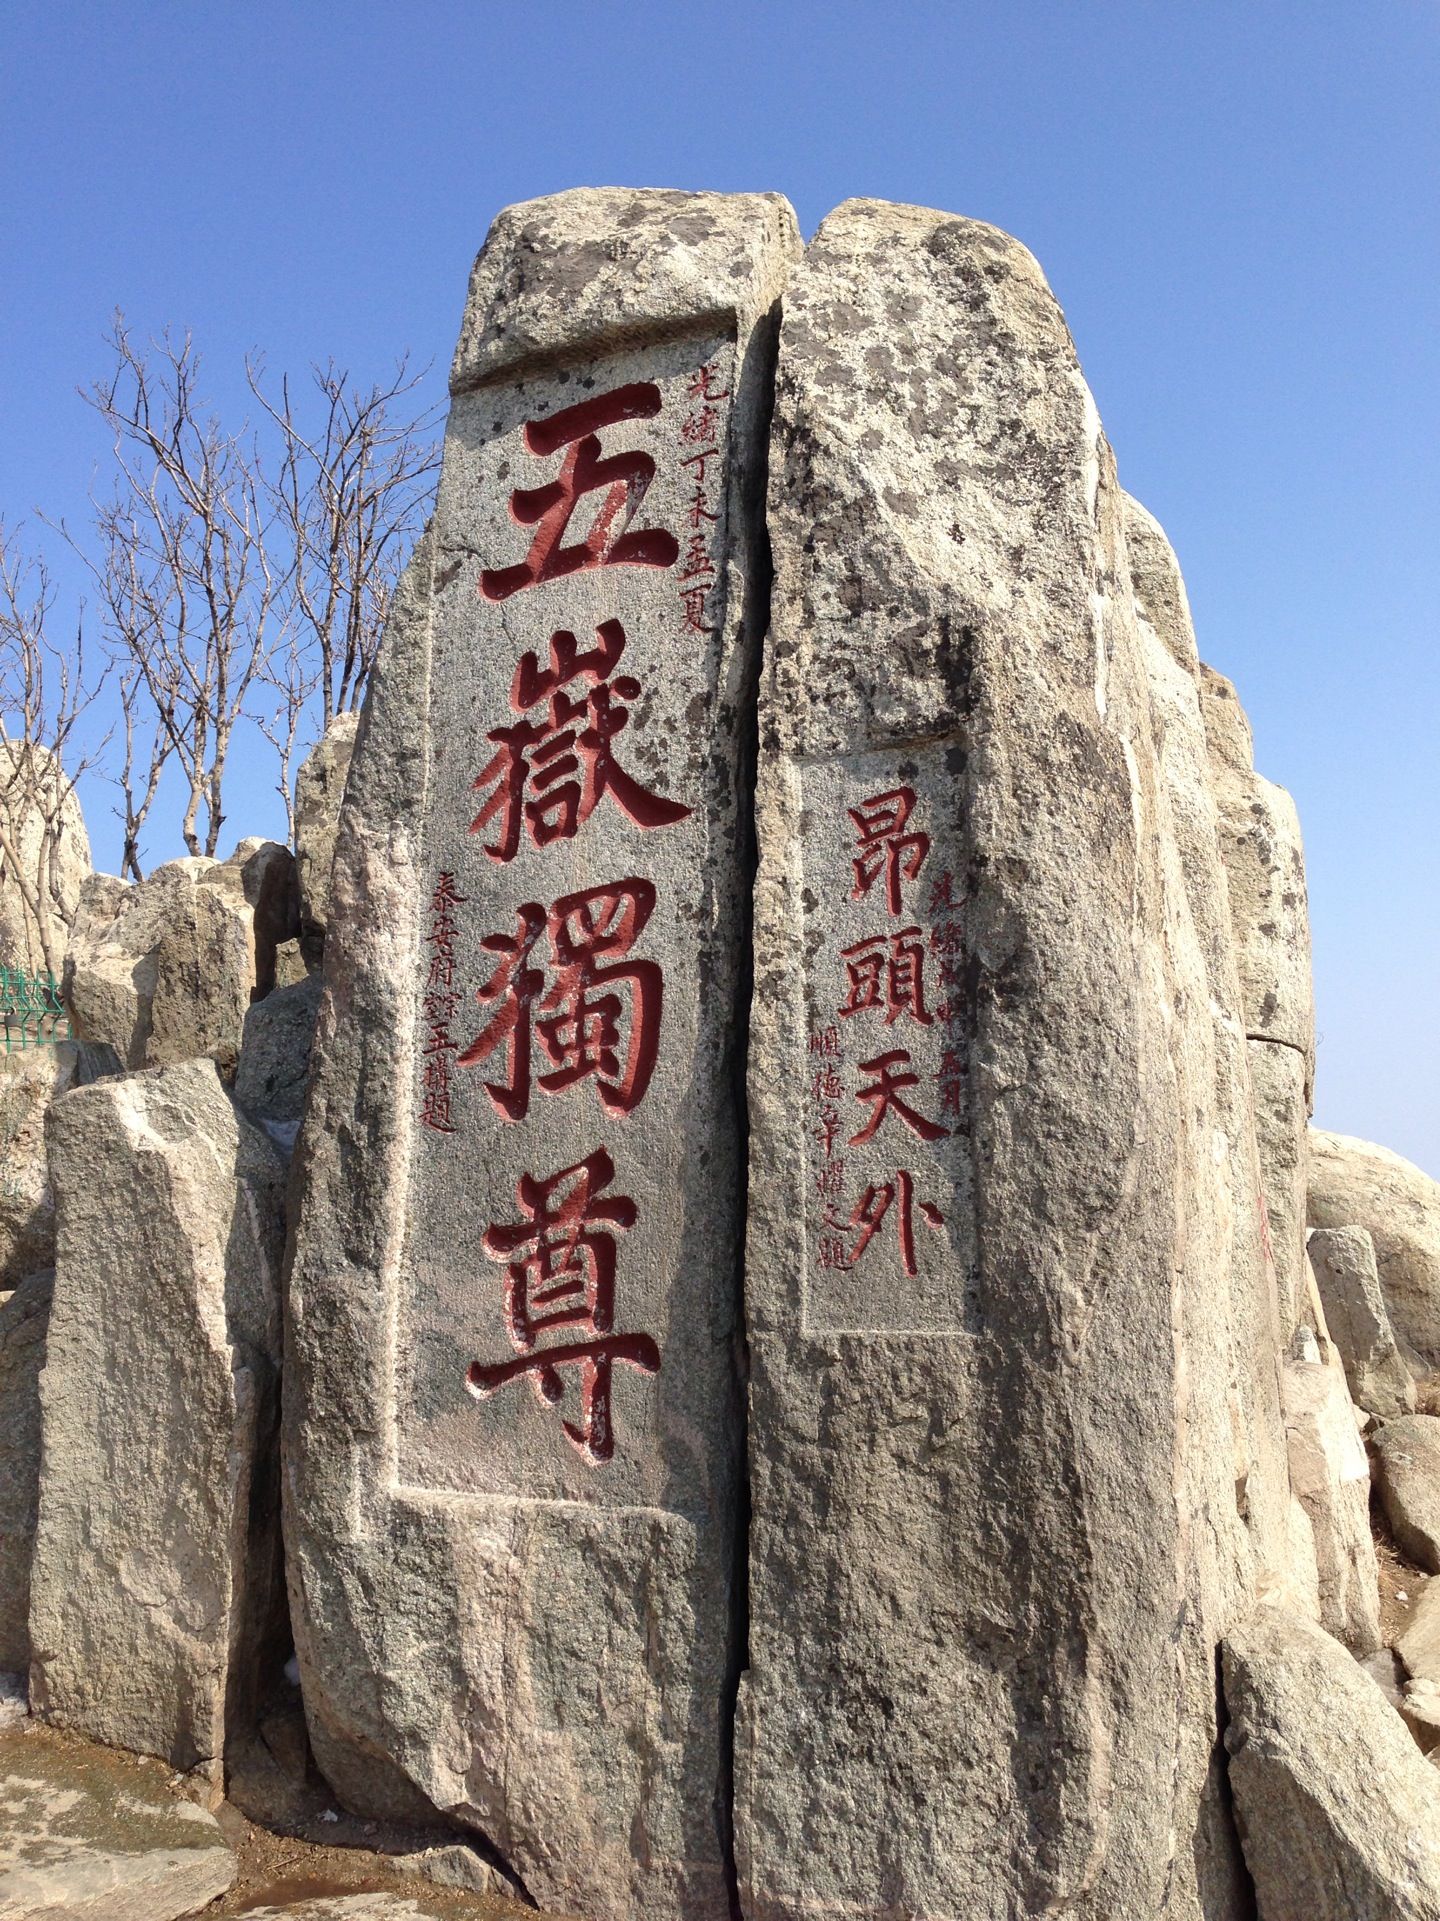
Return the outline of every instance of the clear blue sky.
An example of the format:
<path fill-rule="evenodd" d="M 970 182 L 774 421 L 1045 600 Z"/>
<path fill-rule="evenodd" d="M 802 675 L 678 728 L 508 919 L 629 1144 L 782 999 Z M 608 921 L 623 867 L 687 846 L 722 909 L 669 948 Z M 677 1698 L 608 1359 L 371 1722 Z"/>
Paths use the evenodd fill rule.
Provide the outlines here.
<path fill-rule="evenodd" d="M 1260 768 L 1296 794 L 1307 839 L 1321 1036 L 1317 1120 L 1391 1144 L 1440 1175 L 1440 1036 L 1436 1016 L 1440 905 L 1437 605 L 1440 601 L 1440 7 L 1436 0 L 1252 1 L 1058 0 L 864 4 L 579 4 L 166 0 L 11 0 L 3 12 L 0 511 L 79 515 L 103 439 L 73 390 L 99 370 L 106 317 L 120 304 L 138 332 L 190 325 L 205 351 L 216 401 L 238 407 L 242 354 L 260 345 L 276 369 L 334 355 L 360 374 L 380 373 L 406 344 L 434 363 L 437 398 L 473 255 L 500 205 L 580 183 L 784 190 L 808 232 L 842 197 L 878 194 L 997 222 L 1029 243 L 1063 302 L 1127 486 L 1161 518 L 1181 554 L 1205 657 L 1237 681 L 1254 724 Z M 274 831 L 278 817 L 258 775 L 230 809 L 237 830 Z M 119 856 L 104 789 L 87 800 L 100 865 Z"/>

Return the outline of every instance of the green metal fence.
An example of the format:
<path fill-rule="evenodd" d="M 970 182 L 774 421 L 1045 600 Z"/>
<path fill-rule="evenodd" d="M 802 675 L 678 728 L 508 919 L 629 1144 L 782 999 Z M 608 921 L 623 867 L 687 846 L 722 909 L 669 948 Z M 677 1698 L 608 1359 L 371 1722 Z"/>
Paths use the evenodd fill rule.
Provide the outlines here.
<path fill-rule="evenodd" d="M 32 974 L 21 969 L 0 965 L 0 1017 L 2 1021 L 5 1054 L 31 1047 L 54 1044 L 70 1038 L 70 1027 L 57 982 L 49 972 Z"/>

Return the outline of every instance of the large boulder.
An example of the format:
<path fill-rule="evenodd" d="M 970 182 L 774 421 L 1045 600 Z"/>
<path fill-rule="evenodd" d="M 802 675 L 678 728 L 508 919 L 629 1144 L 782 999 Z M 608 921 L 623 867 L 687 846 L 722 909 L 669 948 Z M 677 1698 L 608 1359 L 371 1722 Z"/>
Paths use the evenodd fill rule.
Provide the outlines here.
<path fill-rule="evenodd" d="M 341 805 L 358 732 L 359 718 L 357 711 L 335 714 L 320 740 L 303 762 L 295 783 L 295 835 L 301 940 L 307 956 L 314 962 L 320 958 L 329 917 L 331 879 Z"/>
<path fill-rule="evenodd" d="M 198 1060 L 70 1092 L 51 1109 L 48 1132 L 57 1211 L 56 1276 L 42 1383 L 43 1449 L 30 1611 L 32 1709 L 49 1720 L 113 1745 L 159 1755 L 181 1770 L 220 1768 L 228 1713 L 248 1707 L 260 1642 L 275 1630 L 279 1591 L 275 1434 L 279 1354 L 279 1263 L 283 1245 L 283 1165 L 269 1141 L 237 1113 L 210 1060 Z"/>
<path fill-rule="evenodd" d="M 298 897 L 293 856 L 276 842 L 242 841 L 227 861 L 194 856 L 165 864 L 134 885 L 106 875 L 93 875 L 82 891 L 66 963 L 64 995 L 76 1037 L 112 1045 L 127 1068 L 155 1067 L 204 1056 L 215 1058 L 227 1078 L 235 1073 L 246 1011 L 276 985 L 277 949 L 298 933 Z"/>
<path fill-rule="evenodd" d="M 1212 903 L 1225 897 L 1177 593 L 1157 593 L 1147 553 L 1130 569 L 1115 467 L 1056 301 L 1026 249 L 990 227 L 928 210 L 852 201 L 824 221 L 785 295 L 771 459 L 772 621 L 761 692 L 746 1306 L 750 1356 L 750 1613 L 736 1730 L 736 1845 L 741 1907 L 755 1921 L 917 1914 L 984 1920 L 1059 1911 L 1136 1920 L 1242 1911 L 1243 1878 L 1218 1767 L 1213 1647 L 1285 1562 L 1287 1486 L 1275 1378 L 1274 1282 L 1264 1262 L 1238 982 Z"/>
<path fill-rule="evenodd" d="M 1373 1242 L 1365 1228 L 1349 1227 L 1314 1229 L 1308 1238 L 1308 1255 L 1328 1330 L 1340 1354 L 1353 1399 L 1358 1406 L 1383 1419 L 1398 1418 L 1415 1410 L 1415 1381 L 1396 1344 L 1379 1278 Z"/>
<path fill-rule="evenodd" d="M 40 1469 L 41 1427 L 39 1381 L 45 1358 L 46 1335 L 54 1276 L 49 1271 L 24 1278 L 8 1295 L 0 1296 L 0 1672 L 24 1672 L 30 1661 L 28 1611 Z"/>
<path fill-rule="evenodd" d="M 79 799 L 52 755 L 34 744 L 0 740 L 0 965 L 60 979 L 70 928 L 84 882 L 91 873 L 91 853 Z"/>
<path fill-rule="evenodd" d="M 1440 1418 L 1418 1414 L 1383 1423 L 1371 1440 L 1375 1458 L 1375 1483 L 1380 1502 L 1399 1549 L 1410 1561 L 1430 1574 L 1440 1574 Z"/>
<path fill-rule="evenodd" d="M 54 1249 L 54 1210 L 46 1158 L 45 1117 L 50 1102 L 81 1078 L 81 1049 L 64 1042 L 0 1056 L 0 1288 L 13 1286 L 20 1278 L 52 1265 Z"/>
<path fill-rule="evenodd" d="M 1400 1717 L 1345 1649 L 1314 1625 L 1267 1606 L 1227 1636 L 1222 1649 L 1229 1783 L 1261 1921 L 1435 1921 L 1440 1914 L 1440 1774 L 1420 1753 Z"/>
<path fill-rule="evenodd" d="M 1317 1566 L 1317 1600 L 1319 1624 L 1361 1658 L 1381 1647 L 1378 1569 L 1369 1518 L 1371 1472 L 1344 1375 L 1338 1364 L 1327 1360 L 1289 1359 L 1282 1368 L 1281 1389 L 1292 1490 L 1307 1518 Z"/>
<path fill-rule="evenodd" d="M 539 1903 L 607 1921 L 721 1921 L 731 1913 L 724 1810 L 735 1681 L 742 1645 L 741 1125 L 736 1106 L 746 919 L 750 714 L 764 564 L 760 502 L 775 307 L 798 238 L 783 199 L 602 189 L 559 195 L 501 213 L 476 265 L 457 353 L 436 516 L 396 597 L 346 787 L 332 878 L 315 1070 L 295 1167 L 299 1217 L 290 1275 L 285 1408 L 287 1566 L 310 1740 L 336 1795 L 358 1813 L 442 1812 L 486 1836 Z"/>
<path fill-rule="evenodd" d="M 1362 1227 L 1371 1237 L 1382 1291 L 1395 1334 L 1417 1370 L 1440 1370 L 1440 1185 L 1412 1163 L 1376 1144 L 1312 1128 L 1309 1137 L 1307 1217 L 1312 1228 Z"/>

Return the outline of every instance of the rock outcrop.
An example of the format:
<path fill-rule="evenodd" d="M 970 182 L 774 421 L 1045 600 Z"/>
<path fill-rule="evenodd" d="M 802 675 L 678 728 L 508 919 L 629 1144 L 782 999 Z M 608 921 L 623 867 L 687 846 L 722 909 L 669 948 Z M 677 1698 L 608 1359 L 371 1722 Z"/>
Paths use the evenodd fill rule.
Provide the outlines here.
<path fill-rule="evenodd" d="M 323 953 L 324 935 L 328 923 L 331 881 L 340 811 L 359 726 L 359 713 L 349 712 L 334 715 L 320 740 L 306 758 L 297 777 L 295 797 L 295 835 L 301 947 L 312 964 L 317 964 Z"/>
<path fill-rule="evenodd" d="M 0 1298 L 0 1672 L 22 1672 L 28 1668 L 30 1655 L 28 1611 L 40 1468 L 41 1427 L 39 1390 L 54 1275 L 44 1271 L 24 1279 L 8 1295 Z"/>
<path fill-rule="evenodd" d="M 1412 1415 L 1383 1424 L 1373 1437 L 1376 1488 L 1387 1520 L 1403 1555 L 1430 1574 L 1440 1574 L 1440 1417 Z"/>
<path fill-rule="evenodd" d="M 1375 1144 L 1312 1128 L 1308 1141 L 1308 1219 L 1313 1228 L 1361 1227 L 1371 1236 L 1382 1291 L 1394 1331 L 1411 1364 L 1419 1371 L 1440 1370 L 1440 1184 L 1399 1155 Z"/>
<path fill-rule="evenodd" d="M 824 221 L 787 291 L 777 381 L 769 518 L 776 574 L 761 707 L 747 1303 L 751 1365 L 750 1627 L 736 1733 L 736 1835 L 741 1904 L 751 1918 L 919 1913 L 985 1920 L 1060 1909 L 1097 1916 L 1221 1913 L 1243 1884 L 1215 1767 L 1214 1642 L 1284 1552 L 1285 1475 L 1274 1381 L 1275 1330 L 1256 1199 L 1219 1158 L 1215 1014 L 1191 892 L 1220 890 L 1216 839 L 1190 838 L 1203 869 L 1186 879 L 1152 718 L 1151 663 L 1138 632 L 1113 461 L 1056 304 L 1031 256 L 996 230 L 938 213 L 856 201 Z"/>
<path fill-rule="evenodd" d="M 1276 1267 L 1283 1341 L 1304 1316 L 1305 1142 L 1314 1069 L 1314 1016 L 1307 892 L 1299 822 L 1291 796 L 1255 772 L 1250 727 L 1231 682 L 1202 663 L 1199 678 L 1247 1039 L 1269 1237 Z"/>
<path fill-rule="evenodd" d="M 1398 1350 L 1379 1280 L 1373 1240 L 1363 1227 L 1318 1228 L 1309 1235 L 1308 1253 L 1328 1329 L 1342 1359 L 1352 1397 L 1356 1405 L 1384 1419 L 1398 1418 L 1415 1410 L 1414 1379 Z"/>
<path fill-rule="evenodd" d="M 1370 1470 L 1344 1374 L 1334 1362 L 1291 1359 L 1282 1366 L 1281 1389 L 1292 1491 L 1304 1511 L 1316 1559 L 1319 1624 L 1360 1658 L 1381 1647 L 1378 1568 L 1369 1520 Z"/>
<path fill-rule="evenodd" d="M 82 890 L 66 964 L 64 994 L 76 1037 L 109 1044 L 130 1069 L 168 1065 L 202 1056 L 214 1057 L 227 1077 L 234 1076 L 247 1009 L 276 984 L 276 949 L 298 932 L 298 897 L 293 856 L 277 843 L 254 840 L 241 842 L 227 861 L 188 857 L 157 868 L 139 884 L 94 874 Z"/>
<path fill-rule="evenodd" d="M 1317 1627 L 1265 1607 L 1227 1637 L 1222 1651 L 1229 1783 L 1261 1921 L 1433 1921 L 1440 1912 L 1440 1774 L 1421 1755 L 1397 1714 L 1343 1648 Z"/>
<path fill-rule="evenodd" d="M 278 1267 L 283 1240 L 283 1166 L 268 1140 L 237 1114 L 211 1060 L 199 1060 L 70 1092 L 50 1112 L 50 1151 L 57 1210 L 56 1275 L 42 1382 L 42 1469 L 30 1605 L 31 1709 L 49 1720 L 110 1744 L 158 1755 L 182 1771 L 220 1769 L 228 1714 L 249 1706 L 258 1642 L 275 1629 L 279 1589 L 275 1430 L 279 1349 Z"/>

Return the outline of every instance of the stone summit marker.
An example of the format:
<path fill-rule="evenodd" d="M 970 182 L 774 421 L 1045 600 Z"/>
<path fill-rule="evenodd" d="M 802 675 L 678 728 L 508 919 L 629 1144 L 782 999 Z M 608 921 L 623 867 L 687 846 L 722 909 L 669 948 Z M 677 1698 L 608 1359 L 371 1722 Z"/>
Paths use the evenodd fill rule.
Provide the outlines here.
<path fill-rule="evenodd" d="M 286 1389 L 287 1527 L 297 1642 L 316 1757 L 338 1792 L 360 1811 L 407 1813 L 428 1802 L 483 1831 L 538 1901 L 596 1917 L 726 1916 L 728 1728 L 739 1661 L 739 1001 L 746 926 L 749 737 L 760 605 L 753 594 L 778 293 L 799 242 L 782 198 L 587 189 L 502 213 L 476 265 L 457 353 L 437 515 L 402 588 L 349 778 L 332 891 L 315 1085 L 299 1156 L 303 1197 L 291 1284 Z"/>

